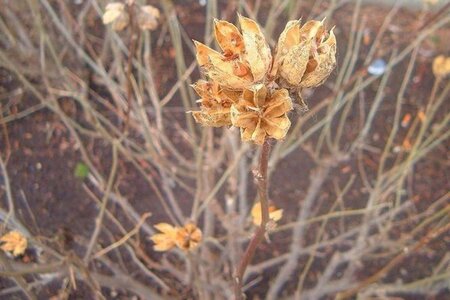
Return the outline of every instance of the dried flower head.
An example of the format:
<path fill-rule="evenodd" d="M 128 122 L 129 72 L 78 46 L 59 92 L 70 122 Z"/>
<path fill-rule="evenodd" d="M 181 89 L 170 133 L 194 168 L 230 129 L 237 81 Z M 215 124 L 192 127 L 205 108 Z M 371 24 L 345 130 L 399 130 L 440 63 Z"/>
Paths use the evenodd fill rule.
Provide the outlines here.
<path fill-rule="evenodd" d="M 450 57 L 446 57 L 442 55 L 439 55 L 433 60 L 432 69 L 434 75 L 438 78 L 443 78 L 450 74 Z"/>
<path fill-rule="evenodd" d="M 202 237 L 202 233 L 200 229 L 196 225 L 192 223 L 188 223 L 182 227 L 178 227 L 165 223 L 160 223 L 154 226 L 154 227 L 162 233 L 155 234 L 150 238 L 155 243 L 154 248 L 155 251 L 168 251 L 176 246 L 181 249 L 187 251 L 191 250 L 197 247 L 201 241 Z"/>
<path fill-rule="evenodd" d="M 1 249 L 6 252 L 11 252 L 14 256 L 18 256 L 23 254 L 25 251 L 27 247 L 27 240 L 20 232 L 16 231 L 11 231 L 0 237 L 0 249 Z"/>
<path fill-rule="evenodd" d="M 231 126 L 230 109 L 232 104 L 237 102 L 239 96 L 238 92 L 228 90 L 222 87 L 216 82 L 211 82 L 200 80 L 192 86 L 201 98 L 196 102 L 200 103 L 200 111 L 193 111 L 192 113 L 195 120 L 199 123 L 205 126 L 210 126 L 214 127 L 227 126 Z"/>
<path fill-rule="evenodd" d="M 138 24 L 141 30 L 154 30 L 157 28 L 159 19 L 160 17 L 160 12 L 158 9 L 151 5 L 144 5 L 146 6 L 141 6 L 138 12 L 137 19 Z"/>
<path fill-rule="evenodd" d="M 161 232 L 162 233 L 154 234 L 151 238 L 151 240 L 155 243 L 154 247 L 153 247 L 155 251 L 166 251 L 172 249 L 175 245 L 176 247 L 176 239 L 178 228 L 166 223 L 159 223 L 154 226 L 155 228 Z"/>
<path fill-rule="evenodd" d="M 181 249 L 187 251 L 195 249 L 198 246 L 202 239 L 202 233 L 200 229 L 194 224 L 192 223 L 187 223 L 185 226 L 178 229 L 176 237 L 176 245 Z"/>
<path fill-rule="evenodd" d="M 218 52 L 201 43 L 194 41 L 196 48 L 196 59 L 209 81 L 201 81 L 193 86 L 201 98 L 199 111 L 192 112 L 195 120 L 202 125 L 218 127 L 232 125 L 241 129 L 241 138 L 245 141 L 251 141 L 260 145 L 268 138 L 281 139 L 285 137 L 291 123 L 286 113 L 292 109 L 290 94 L 299 96 L 302 88 L 315 87 L 323 83 L 335 67 L 336 41 L 333 31 L 327 32 L 322 21 L 310 21 L 301 26 L 299 21 L 289 21 L 279 39 L 275 56 L 272 58 L 271 51 L 258 24 L 254 21 L 239 15 L 240 30 L 230 22 L 215 20 L 214 24 L 215 36 L 222 52 Z"/>
<path fill-rule="evenodd" d="M 117 31 L 121 31 L 127 27 L 130 23 L 130 19 L 129 8 L 135 9 L 137 24 L 141 30 L 154 30 L 158 26 L 158 22 L 160 15 L 160 13 L 158 9 L 150 5 L 142 6 L 135 4 L 131 0 L 126 4 L 119 2 L 115 2 L 107 4 L 105 8 L 105 12 L 102 18 L 104 24 L 112 24 L 113 30 Z"/>
<path fill-rule="evenodd" d="M 258 226 L 261 225 L 262 219 L 262 215 L 261 204 L 260 202 L 256 202 L 253 206 L 251 210 L 251 215 L 253 224 Z M 283 209 L 279 209 L 272 205 L 270 205 L 268 209 L 269 209 L 269 219 L 275 222 L 280 220 L 282 218 L 283 214 Z"/>
<path fill-rule="evenodd" d="M 278 139 L 284 138 L 291 124 L 289 118 L 285 114 L 293 108 L 291 99 L 289 93 L 286 89 L 278 89 L 270 91 L 262 84 L 257 84 L 248 89 L 244 90 L 238 103 L 232 105 L 231 110 L 231 119 L 233 126 L 241 128 L 241 138 L 245 141 L 252 141 L 257 144 L 261 145 L 267 137 Z"/>
<path fill-rule="evenodd" d="M 250 19 L 239 15 L 239 21 L 242 33 L 232 24 L 226 21 L 219 20 L 215 20 L 215 36 L 218 43 L 223 52 L 220 53 L 199 42 L 194 41 L 197 52 L 197 61 L 209 78 L 214 81 L 220 82 L 221 85 L 232 90 L 240 90 L 253 84 L 253 83 L 263 81 L 269 70 L 272 62 L 272 58 L 270 49 L 258 24 L 254 21 Z"/>
<path fill-rule="evenodd" d="M 128 25 L 129 21 L 129 15 L 127 11 L 125 9 L 125 4 L 118 2 L 108 3 L 105 9 L 105 13 L 104 13 L 102 18 L 104 25 L 112 23 L 112 26 L 113 30 L 117 31 L 121 31 L 122 30 Z"/>
<path fill-rule="evenodd" d="M 313 21 L 306 22 L 303 26 L 300 26 L 300 21 L 292 21 L 288 22 L 279 39 L 274 60 L 274 66 L 271 72 L 271 76 L 280 77 L 282 86 L 291 87 L 309 88 L 318 86 L 326 80 L 336 65 L 336 39 L 332 30 L 328 33 L 325 29 L 323 22 Z"/>

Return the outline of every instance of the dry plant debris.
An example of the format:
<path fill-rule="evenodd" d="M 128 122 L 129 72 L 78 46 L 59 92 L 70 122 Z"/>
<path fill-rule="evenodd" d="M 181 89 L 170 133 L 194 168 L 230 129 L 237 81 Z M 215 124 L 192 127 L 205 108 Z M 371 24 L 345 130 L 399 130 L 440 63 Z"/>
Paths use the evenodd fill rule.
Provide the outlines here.
<path fill-rule="evenodd" d="M 173 226 L 167 223 L 160 223 L 153 226 L 162 233 L 154 234 L 150 239 L 155 243 L 154 248 L 155 251 L 166 251 L 170 250 L 175 247 L 177 247 L 185 251 L 189 251 L 194 249 L 201 243 L 202 237 L 202 232 L 195 224 L 191 223 L 186 223 L 183 227 L 179 227 Z"/>
<path fill-rule="evenodd" d="M 132 2 L 126 4 L 119 2 L 108 3 L 105 8 L 105 12 L 102 18 L 104 24 L 112 24 L 113 30 L 117 31 L 121 31 L 125 29 L 130 23 L 130 14 L 129 9 L 135 9 L 137 24 L 141 30 L 152 30 L 156 29 L 158 25 L 158 21 L 160 17 L 160 13 L 158 9 L 150 5 L 141 6 L 137 5 Z"/>
<path fill-rule="evenodd" d="M 328 32 L 322 21 L 308 21 L 302 27 L 299 20 L 288 22 L 278 41 L 274 56 L 258 24 L 251 19 L 238 15 L 241 30 L 231 23 L 221 20 L 214 20 L 214 28 L 216 40 L 222 51 L 221 53 L 199 42 L 194 41 L 197 53 L 196 58 L 208 81 L 201 80 L 193 86 L 200 97 L 200 110 L 192 112 L 196 121 L 205 126 L 233 126 L 241 128 L 241 137 L 243 141 L 251 141 L 261 146 L 267 138 L 282 139 L 286 136 L 291 124 L 287 114 L 293 107 L 290 94 L 298 94 L 302 88 L 312 88 L 321 85 L 328 77 L 336 65 L 336 39 L 332 30 Z"/>
<path fill-rule="evenodd" d="M 261 225 L 262 217 L 261 204 L 260 202 L 256 202 L 253 206 L 251 210 L 251 215 L 253 224 L 257 226 Z M 279 209 L 275 206 L 273 205 L 269 205 L 269 218 L 274 222 L 280 221 L 283 216 L 283 209 Z"/>
<path fill-rule="evenodd" d="M 0 247 L 3 251 L 12 253 L 15 256 L 23 255 L 28 245 L 27 240 L 23 235 L 23 234 L 17 231 L 11 231 L 0 237 Z"/>
<path fill-rule="evenodd" d="M 434 75 L 438 78 L 443 78 L 449 75 L 450 73 L 450 57 L 446 57 L 443 55 L 439 55 L 433 60 L 432 69 Z"/>

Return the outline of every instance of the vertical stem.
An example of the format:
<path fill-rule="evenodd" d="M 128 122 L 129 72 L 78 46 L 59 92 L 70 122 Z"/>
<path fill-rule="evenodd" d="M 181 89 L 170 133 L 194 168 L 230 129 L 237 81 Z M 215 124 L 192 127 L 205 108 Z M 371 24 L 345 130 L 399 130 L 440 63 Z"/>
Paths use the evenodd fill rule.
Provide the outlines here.
<path fill-rule="evenodd" d="M 261 223 L 255 232 L 236 270 L 234 281 L 235 293 L 235 299 L 240 300 L 244 299 L 242 289 L 245 271 L 248 265 L 251 261 L 255 253 L 256 249 L 263 239 L 266 232 L 266 225 L 269 221 L 268 198 L 268 192 L 267 173 L 269 157 L 271 147 L 269 141 L 266 139 L 264 143 L 261 147 L 261 152 L 259 161 L 258 170 L 253 174 L 256 182 L 259 200 L 261 205 L 262 217 Z"/>

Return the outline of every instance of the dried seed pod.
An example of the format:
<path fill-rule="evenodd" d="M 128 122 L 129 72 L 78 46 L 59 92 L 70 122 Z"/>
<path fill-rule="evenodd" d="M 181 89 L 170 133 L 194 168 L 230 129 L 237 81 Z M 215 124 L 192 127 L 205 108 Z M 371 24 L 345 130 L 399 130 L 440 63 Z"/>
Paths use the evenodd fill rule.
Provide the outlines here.
<path fill-rule="evenodd" d="M 182 227 L 178 229 L 176 236 L 176 244 L 179 248 L 183 250 L 188 251 L 195 249 L 201 242 L 202 238 L 202 233 L 201 231 L 195 224 L 191 223 L 187 223 Z"/>
<path fill-rule="evenodd" d="M 105 12 L 102 17 L 102 20 L 105 25 L 108 24 L 112 23 L 112 28 L 116 31 L 120 31 L 127 27 L 129 23 L 129 17 L 128 13 L 125 9 L 125 4 L 118 2 L 108 3 L 105 9 Z"/>
<path fill-rule="evenodd" d="M 434 75 L 438 78 L 443 78 L 450 74 L 450 57 L 446 57 L 442 55 L 439 55 L 433 60 L 432 69 Z"/>
<path fill-rule="evenodd" d="M 291 99 L 289 93 L 286 89 L 280 89 L 269 92 L 264 84 L 257 84 L 248 89 L 244 90 L 243 94 L 238 103 L 233 104 L 231 108 L 231 119 L 233 126 L 241 128 L 241 138 L 245 141 L 252 141 L 257 144 L 261 145 L 266 138 L 271 138 L 280 139 L 284 138 L 291 124 L 286 114 L 289 111 L 293 108 Z"/>
<path fill-rule="evenodd" d="M 336 39 L 333 32 L 327 33 L 322 22 L 316 21 L 309 21 L 300 27 L 300 21 L 289 21 L 279 39 L 274 62 L 274 66 L 271 73 L 275 77 L 279 76 L 281 85 L 289 88 L 304 87 L 315 87 L 321 84 L 330 74 L 334 68 L 336 63 Z"/>
<path fill-rule="evenodd" d="M 263 81 L 267 75 L 271 66 L 272 59 L 270 49 L 265 40 L 259 25 L 251 19 L 239 16 L 239 20 L 242 33 L 232 24 L 226 21 L 215 20 L 214 25 L 215 37 L 223 53 L 218 52 L 201 43 L 194 41 L 197 53 L 196 57 L 199 64 L 205 73 L 211 80 L 219 82 L 223 86 L 229 89 L 237 90 L 241 90 L 257 82 Z"/>
<path fill-rule="evenodd" d="M 139 9 L 137 17 L 137 21 L 139 26 L 141 30 L 152 30 L 156 29 L 158 25 L 158 21 L 160 17 L 160 12 L 158 9 L 151 5 L 145 5 L 147 6 L 143 6 L 139 7 Z"/>
<path fill-rule="evenodd" d="M 201 98 L 196 102 L 200 102 L 200 111 L 193 111 L 192 113 L 195 121 L 205 126 L 219 127 L 224 126 L 231 126 L 230 111 L 231 105 L 238 100 L 239 92 L 227 90 L 219 85 L 217 82 L 209 82 L 202 80 L 200 80 L 192 86 Z"/>

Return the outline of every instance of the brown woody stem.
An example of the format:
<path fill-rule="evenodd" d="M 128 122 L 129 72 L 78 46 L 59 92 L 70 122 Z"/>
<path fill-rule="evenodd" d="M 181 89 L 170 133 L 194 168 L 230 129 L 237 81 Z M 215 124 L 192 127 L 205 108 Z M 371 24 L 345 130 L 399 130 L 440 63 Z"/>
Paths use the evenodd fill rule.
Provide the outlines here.
<path fill-rule="evenodd" d="M 242 291 L 244 274 L 248 265 L 251 261 L 259 244 L 260 244 L 264 237 L 266 232 L 266 226 L 269 220 L 268 190 L 267 173 L 270 150 L 271 146 L 267 138 L 261 148 L 261 152 L 259 161 L 258 170 L 253 174 L 257 185 L 258 196 L 261 206 L 262 218 L 260 226 L 256 230 L 246 249 L 244 254 L 238 266 L 234 277 L 235 297 L 236 300 L 241 300 L 245 297 Z"/>

